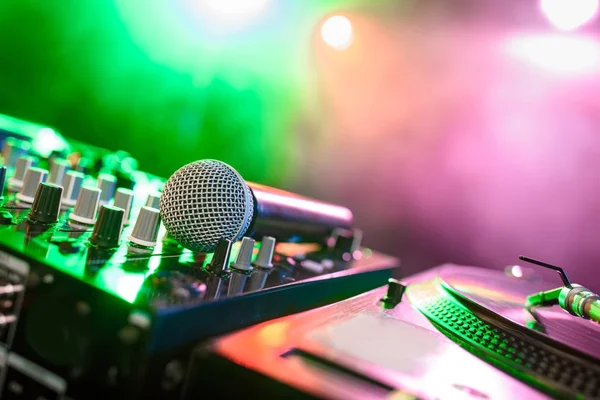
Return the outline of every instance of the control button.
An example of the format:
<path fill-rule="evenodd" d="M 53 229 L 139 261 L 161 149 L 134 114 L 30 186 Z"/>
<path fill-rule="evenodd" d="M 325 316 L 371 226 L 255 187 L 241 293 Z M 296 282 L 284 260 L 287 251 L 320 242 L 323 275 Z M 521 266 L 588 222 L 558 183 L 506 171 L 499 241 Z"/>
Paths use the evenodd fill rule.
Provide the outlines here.
<path fill-rule="evenodd" d="M 403 295 L 406 289 L 406 285 L 396 279 L 390 278 L 388 282 L 387 292 L 385 296 L 382 300 L 382 302 L 389 306 L 393 307 L 400 303 Z"/>
<path fill-rule="evenodd" d="M 140 246 L 152 247 L 156 245 L 160 223 L 160 211 L 153 208 L 143 207 L 141 208 L 132 233 L 129 237 L 129 241 Z"/>
<path fill-rule="evenodd" d="M 9 179 L 8 184 L 9 190 L 18 192 L 21 189 L 26 172 L 32 167 L 34 162 L 34 158 L 28 156 L 24 156 L 17 159 L 15 166 L 14 172 L 12 178 Z"/>
<path fill-rule="evenodd" d="M 116 176 L 109 174 L 100 174 L 98 177 L 97 187 L 102 191 L 100 199 L 100 204 L 107 204 L 113 197 L 115 193 L 116 187 Z"/>
<path fill-rule="evenodd" d="M 56 185 L 49 183 L 43 182 L 39 184 L 30 212 L 29 211 L 28 217 L 33 221 L 45 224 L 51 224 L 57 222 L 60 209 L 61 199 L 63 190 L 61 186 Z"/>
<path fill-rule="evenodd" d="M 116 207 L 105 205 L 101 205 L 98 220 L 94 228 L 92 235 L 89 240 L 89 242 L 99 247 L 110 248 L 118 247 L 120 238 L 124 213 L 123 209 Z"/>
<path fill-rule="evenodd" d="M 6 174 L 6 167 L 4 166 L 0 166 L 0 205 L 2 204 L 4 200 L 4 196 L 3 196 L 5 184 Z"/>
<path fill-rule="evenodd" d="M 253 265 L 260 268 L 270 269 L 273 267 L 272 260 L 276 241 L 274 237 L 266 236 L 261 239 L 261 246 L 258 253 L 257 257 Z"/>
<path fill-rule="evenodd" d="M 80 172 L 76 171 L 68 171 L 65 176 L 63 180 L 63 198 L 61 203 L 63 208 L 69 208 L 75 205 L 77 199 L 79 195 L 83 182 L 85 175 Z"/>
<path fill-rule="evenodd" d="M 134 197 L 134 193 L 132 190 L 124 188 L 119 188 L 116 192 L 113 205 L 124 210 L 124 218 L 123 225 L 129 225 L 130 221 L 130 215 Z"/>
<path fill-rule="evenodd" d="M 153 193 L 155 194 L 150 194 L 147 199 L 145 206 L 148 207 L 156 209 L 160 209 L 160 198 L 161 194 L 159 193 Z"/>
<path fill-rule="evenodd" d="M 82 187 L 79 193 L 75 206 L 74 211 L 70 214 L 69 219 L 73 221 L 85 224 L 91 225 L 95 224 L 101 190 L 100 189 L 91 187 Z"/>
<path fill-rule="evenodd" d="M 63 182 L 66 172 L 70 169 L 70 164 L 67 160 L 63 159 L 54 159 L 51 163 L 49 176 L 48 178 L 48 182 L 56 185 L 63 186 Z"/>
<path fill-rule="evenodd" d="M 13 137 L 8 137 L 4 142 L 2 149 L 2 154 L 3 162 L 5 166 L 14 166 L 19 157 L 26 156 L 29 151 L 31 146 L 29 142 L 18 139 Z"/>
<path fill-rule="evenodd" d="M 45 181 L 48 174 L 47 170 L 35 167 L 30 167 L 27 171 L 23 180 L 23 183 L 19 193 L 17 193 L 16 197 L 19 202 L 30 204 L 33 202 L 36 193 L 38 188 L 39 184 Z"/>
<path fill-rule="evenodd" d="M 253 265 L 256 267 L 250 278 L 248 290 L 249 292 L 263 289 L 268 275 L 273 266 L 272 261 L 276 240 L 272 237 L 263 237 L 261 241 L 261 246 L 256 259 Z"/>
<path fill-rule="evenodd" d="M 253 269 L 251 262 L 255 241 L 249 237 L 244 237 L 235 261 L 231 266 L 232 272 L 228 288 L 227 296 L 232 296 L 240 294 L 243 290 L 247 278 Z"/>
<path fill-rule="evenodd" d="M 211 261 L 212 262 L 207 265 L 206 269 L 212 273 L 219 275 L 224 273 L 227 271 L 230 257 L 231 249 L 232 244 L 230 240 L 226 239 L 221 239 L 217 245 Z"/>
<path fill-rule="evenodd" d="M 255 241 L 248 237 L 244 237 L 243 239 L 235 261 L 231 266 L 233 268 L 240 271 L 252 271 L 253 267 L 252 268 L 251 262 Z"/>

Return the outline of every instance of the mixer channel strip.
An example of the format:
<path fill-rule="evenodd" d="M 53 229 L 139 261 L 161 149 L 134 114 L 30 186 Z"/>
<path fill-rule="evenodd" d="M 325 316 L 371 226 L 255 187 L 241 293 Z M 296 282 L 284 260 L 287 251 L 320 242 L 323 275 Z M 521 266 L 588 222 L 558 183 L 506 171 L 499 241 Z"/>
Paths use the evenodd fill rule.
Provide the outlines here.
<path fill-rule="evenodd" d="M 580 360 L 528 338 L 524 335 L 517 335 L 510 330 L 495 326 L 481 319 L 441 287 L 438 282 L 417 283 L 418 290 L 408 290 L 411 303 L 446 334 L 451 339 L 474 354 L 511 375 L 548 393 L 563 398 L 570 398 L 573 393 L 590 398 L 600 398 L 600 369 L 592 364 Z"/>

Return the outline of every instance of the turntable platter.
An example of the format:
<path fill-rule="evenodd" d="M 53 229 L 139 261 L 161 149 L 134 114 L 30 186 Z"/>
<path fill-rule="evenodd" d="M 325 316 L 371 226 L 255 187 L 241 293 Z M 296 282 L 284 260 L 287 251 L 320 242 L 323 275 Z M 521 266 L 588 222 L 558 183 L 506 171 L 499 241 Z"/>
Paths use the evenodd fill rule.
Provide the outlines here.
<path fill-rule="evenodd" d="M 522 328 L 531 331 L 532 324 L 535 320 L 530 312 L 525 309 L 526 296 L 545 290 L 552 289 L 558 285 L 540 280 L 522 279 L 509 276 L 500 271 L 488 270 L 479 268 L 448 266 L 440 270 L 439 277 L 445 289 L 456 296 L 485 308 L 489 311 Z M 536 308 L 535 312 L 538 322 L 543 328 L 543 333 L 548 337 L 600 360 L 600 324 L 570 315 L 558 306 Z"/>

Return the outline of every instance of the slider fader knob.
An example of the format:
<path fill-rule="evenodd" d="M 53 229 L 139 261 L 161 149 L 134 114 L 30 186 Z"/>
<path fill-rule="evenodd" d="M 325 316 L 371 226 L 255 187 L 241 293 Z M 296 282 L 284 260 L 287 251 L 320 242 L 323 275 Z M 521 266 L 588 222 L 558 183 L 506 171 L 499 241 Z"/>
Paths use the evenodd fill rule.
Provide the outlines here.
<path fill-rule="evenodd" d="M 386 307 L 393 308 L 401 302 L 404 293 L 406 289 L 406 284 L 398 280 L 389 277 L 388 281 L 388 285 L 386 294 L 382 301 Z"/>
<path fill-rule="evenodd" d="M 106 248 L 111 248 L 118 247 L 120 238 L 124 213 L 123 209 L 116 207 L 105 205 L 100 207 L 99 217 L 89 241 L 96 246 Z"/>
<path fill-rule="evenodd" d="M 27 171 L 24 178 L 21 188 L 19 192 L 16 196 L 17 200 L 22 203 L 31 204 L 34 200 L 39 184 L 45 181 L 48 174 L 47 170 L 35 167 L 30 167 Z"/>
<path fill-rule="evenodd" d="M 128 241 L 141 246 L 150 247 L 156 246 L 157 242 L 158 233 L 160 225 L 160 212 L 156 209 L 148 207 L 142 207 L 140 211 L 132 233 Z"/>
<path fill-rule="evenodd" d="M 49 183 L 43 182 L 39 184 L 30 212 L 29 211 L 28 217 L 33 221 L 44 224 L 51 224 L 57 222 L 60 209 L 61 199 L 63 190 L 61 186 L 56 185 Z"/>

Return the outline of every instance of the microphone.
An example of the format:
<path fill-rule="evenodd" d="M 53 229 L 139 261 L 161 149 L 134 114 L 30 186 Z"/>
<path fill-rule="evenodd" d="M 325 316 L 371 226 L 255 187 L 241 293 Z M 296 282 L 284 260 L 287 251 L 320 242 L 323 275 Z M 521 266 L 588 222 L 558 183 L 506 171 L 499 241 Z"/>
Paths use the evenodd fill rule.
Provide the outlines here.
<path fill-rule="evenodd" d="M 222 238 L 235 242 L 245 236 L 257 238 L 270 235 L 280 241 L 311 242 L 323 242 L 335 228 L 351 229 L 353 219 L 352 212 L 347 208 L 318 201 L 296 194 L 262 185 L 245 181 L 235 169 L 225 163 L 215 160 L 201 160 L 183 166 L 172 175 L 165 184 L 160 201 L 160 210 L 161 218 L 169 234 L 183 246 L 195 252 L 212 252 Z"/>

